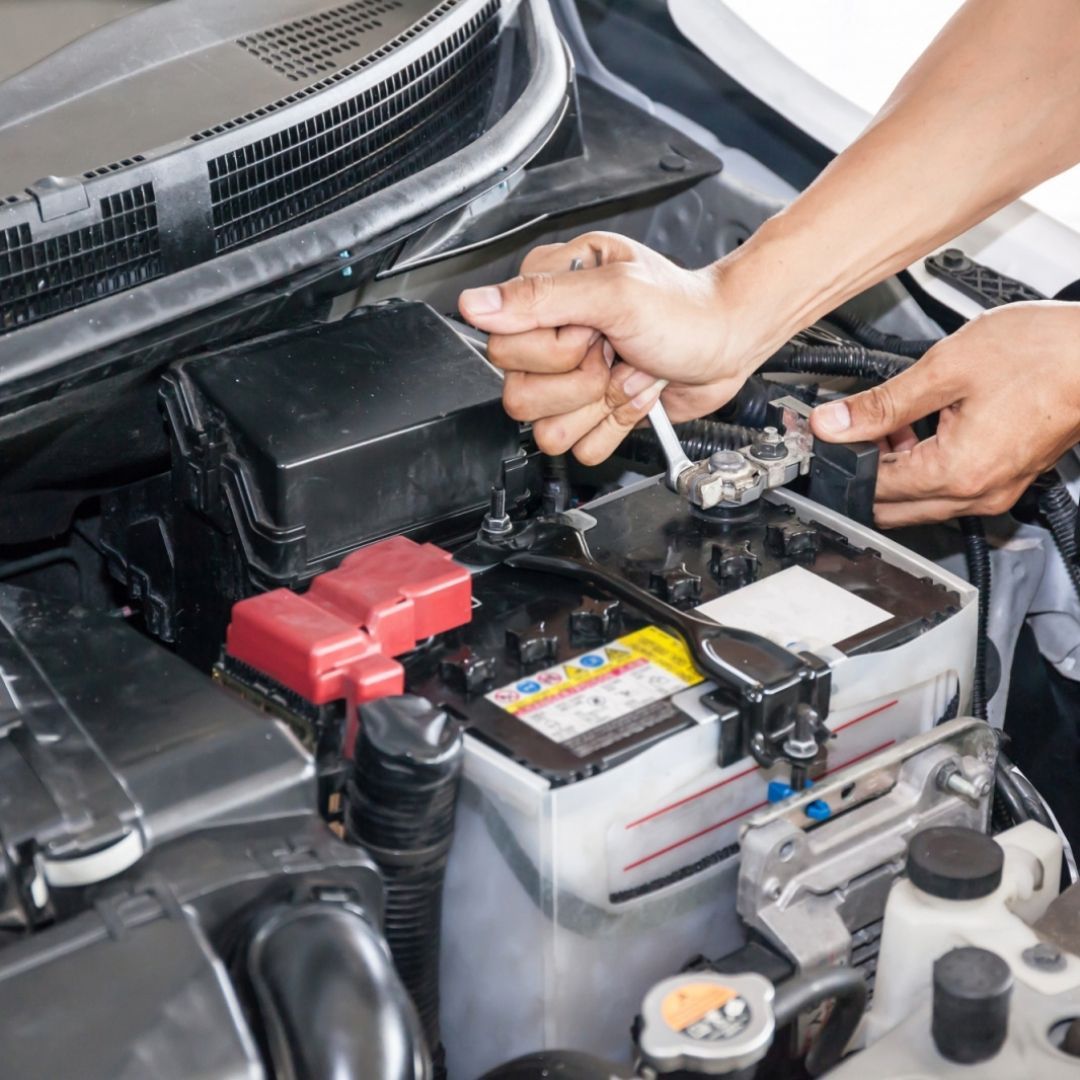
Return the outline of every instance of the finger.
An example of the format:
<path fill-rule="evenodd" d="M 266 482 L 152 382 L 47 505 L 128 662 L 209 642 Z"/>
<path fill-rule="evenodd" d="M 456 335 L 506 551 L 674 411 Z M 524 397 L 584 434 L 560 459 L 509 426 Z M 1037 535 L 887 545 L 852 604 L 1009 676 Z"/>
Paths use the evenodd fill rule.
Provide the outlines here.
<path fill-rule="evenodd" d="M 663 380 L 652 380 L 647 388 L 639 392 L 629 401 L 608 414 L 573 446 L 573 454 L 583 465 L 595 465 L 607 459 L 618 447 L 628 434 L 647 414 L 660 397 L 664 386 Z"/>
<path fill-rule="evenodd" d="M 624 237 L 611 233 L 598 231 L 584 234 L 568 242 L 538 246 L 528 253 L 521 265 L 521 274 L 544 272 L 558 273 L 569 270 L 576 260 L 580 260 L 582 268 L 593 268 L 614 262 L 630 260 L 635 254 L 635 245 Z"/>
<path fill-rule="evenodd" d="M 629 403 L 640 394 L 647 393 L 657 380 L 620 362 L 612 371 L 603 398 L 564 415 L 544 418 L 533 425 L 533 436 L 541 450 L 550 455 L 567 452 L 615 410 Z M 647 409 L 639 411 L 642 417 Z"/>
<path fill-rule="evenodd" d="M 889 450 L 895 452 L 902 452 L 911 450 L 918 443 L 919 439 L 911 425 L 906 425 L 898 431 L 889 435 L 887 439 Z"/>
<path fill-rule="evenodd" d="M 591 349 L 582 364 L 566 374 L 550 375 L 510 371 L 505 377 L 503 391 L 503 402 L 505 410 L 513 419 L 532 422 L 573 412 L 592 403 L 603 401 L 610 374 L 601 346 Z"/>
<path fill-rule="evenodd" d="M 955 482 L 945 453 L 938 438 L 935 436 L 916 444 L 911 450 L 886 452 L 880 456 L 875 494 L 875 502 L 907 502 L 941 497 L 954 499 L 969 494 L 955 490 Z"/>
<path fill-rule="evenodd" d="M 495 366 L 505 371 L 520 371 L 544 373 L 568 372 L 579 366 L 588 351 L 600 336 L 598 331 L 579 326 L 569 326 L 551 329 L 540 329 L 513 335 L 492 335 L 488 341 L 487 359 Z"/>
<path fill-rule="evenodd" d="M 973 507 L 969 500 L 943 498 L 911 501 L 899 503 L 874 503 L 874 520 L 878 527 L 887 529 L 946 521 L 970 513 Z"/>
<path fill-rule="evenodd" d="M 501 284 L 466 290 L 459 297 L 459 308 L 464 318 L 476 327 L 494 334 L 517 334 L 543 327 L 572 326 L 588 326 L 607 332 L 623 312 L 632 308 L 634 290 L 624 262 L 574 272 L 543 272 L 523 275 Z"/>
<path fill-rule="evenodd" d="M 827 441 L 840 442 L 875 440 L 886 437 L 914 422 L 957 402 L 962 395 L 962 388 L 953 374 L 952 366 L 935 358 L 932 352 L 906 371 L 862 393 L 818 407 L 811 415 L 811 424 L 814 434 Z"/>

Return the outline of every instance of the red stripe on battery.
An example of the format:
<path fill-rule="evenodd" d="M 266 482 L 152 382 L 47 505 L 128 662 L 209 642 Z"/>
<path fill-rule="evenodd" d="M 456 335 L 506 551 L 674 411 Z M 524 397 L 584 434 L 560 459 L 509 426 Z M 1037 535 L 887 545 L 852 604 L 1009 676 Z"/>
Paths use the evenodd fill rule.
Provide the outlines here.
<path fill-rule="evenodd" d="M 894 706 L 899 703 L 899 699 L 895 699 L 886 703 L 833 729 L 834 734 L 838 733 L 854 725 L 881 713 Z"/>
<path fill-rule="evenodd" d="M 768 805 L 767 800 L 750 807 L 720 822 L 705 828 L 635 861 L 623 868 L 624 874 L 661 856 L 692 842 Z"/>
<path fill-rule="evenodd" d="M 767 799 L 719 822 L 672 843 L 657 851 L 641 858 L 624 867 L 623 872 L 628 872 L 688 843 L 717 830 L 770 804 Z M 822 775 L 830 775 L 896 744 L 895 738 L 866 751 L 827 771 Z M 755 771 L 756 769 L 748 770 L 713 787 L 718 787 Z"/>
<path fill-rule="evenodd" d="M 862 753 L 843 763 L 827 770 L 821 775 L 828 776 L 877 753 L 891 746 L 895 745 L 896 739 L 891 739 L 882 744 Z"/>
<path fill-rule="evenodd" d="M 759 767 L 755 765 L 747 769 L 723 780 L 713 784 L 706 788 L 682 798 L 626 825 L 625 829 L 631 829 L 721 788 L 735 781 L 757 772 Z"/>

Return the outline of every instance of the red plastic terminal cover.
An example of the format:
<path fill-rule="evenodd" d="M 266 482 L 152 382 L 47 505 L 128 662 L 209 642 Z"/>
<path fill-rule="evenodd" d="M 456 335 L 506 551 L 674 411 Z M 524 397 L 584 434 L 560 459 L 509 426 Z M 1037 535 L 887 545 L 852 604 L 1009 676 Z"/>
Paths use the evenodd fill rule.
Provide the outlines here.
<path fill-rule="evenodd" d="M 345 698 L 348 718 L 345 736 L 345 752 L 350 757 L 356 733 L 357 706 L 376 698 L 404 692 L 404 670 L 393 657 L 406 653 L 431 636 L 461 626 L 470 620 L 472 607 L 471 576 L 467 569 L 453 562 L 451 554 L 431 544 L 420 545 L 400 535 L 371 545 L 346 557 L 339 567 L 316 577 L 304 595 L 280 588 L 236 603 L 226 637 L 226 653 L 319 706 Z"/>

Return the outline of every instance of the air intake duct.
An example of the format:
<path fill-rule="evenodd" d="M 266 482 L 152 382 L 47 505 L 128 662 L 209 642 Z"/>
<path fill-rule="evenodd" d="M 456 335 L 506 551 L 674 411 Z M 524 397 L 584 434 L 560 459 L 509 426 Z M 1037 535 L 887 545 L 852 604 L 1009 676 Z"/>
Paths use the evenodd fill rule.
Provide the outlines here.
<path fill-rule="evenodd" d="M 385 933 L 398 973 L 414 1001 L 437 1067 L 441 1071 L 442 1052 L 439 1033 L 438 1000 L 441 910 L 446 861 L 454 829 L 455 802 L 460 784 L 463 756 L 462 728 L 445 712 L 421 697 L 406 695 L 383 698 L 362 707 L 352 770 L 346 789 L 348 839 L 363 846 L 382 870 L 386 886 Z"/>
<path fill-rule="evenodd" d="M 392 966 L 381 937 L 361 911 L 348 904 L 314 901 L 294 907 L 281 905 L 260 915 L 244 959 L 244 970 L 262 1027 L 265 1045 L 276 1077 L 302 1078 L 332 1077 L 336 1080 L 431 1080 L 431 1066 L 416 1015 Z"/>

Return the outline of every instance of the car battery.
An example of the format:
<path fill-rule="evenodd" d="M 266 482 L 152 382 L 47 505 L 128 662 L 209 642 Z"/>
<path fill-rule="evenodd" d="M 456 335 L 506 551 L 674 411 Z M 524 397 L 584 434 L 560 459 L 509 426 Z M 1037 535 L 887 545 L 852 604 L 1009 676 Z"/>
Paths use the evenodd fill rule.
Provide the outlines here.
<path fill-rule="evenodd" d="M 349 732 L 339 747 L 349 753 L 358 706 L 384 694 L 417 693 L 454 715 L 466 726 L 464 780 L 445 880 L 441 958 L 442 1029 L 450 1077 L 471 1080 L 503 1061 L 540 1048 L 571 1047 L 614 1059 L 626 1055 L 627 1029 L 647 989 L 698 954 L 725 955 L 743 942 L 735 895 L 741 827 L 770 800 L 901 742 L 966 706 L 974 666 L 978 596 L 972 587 L 868 528 L 782 488 L 738 510 L 700 511 L 654 479 L 566 512 L 490 529 L 452 554 L 399 536 L 360 549 L 299 594 L 278 589 L 235 604 L 220 675 L 235 689 L 296 721 Z M 843 808 L 816 799 L 807 805 L 808 827 Z"/>
<path fill-rule="evenodd" d="M 887 539 L 795 494 L 779 489 L 734 518 L 700 513 L 653 480 L 563 515 L 579 547 L 569 556 L 562 538 L 550 558 L 532 558 L 528 535 L 506 540 L 503 556 L 487 567 L 483 545 L 457 554 L 473 568 L 473 619 L 405 659 L 407 688 L 449 708 L 467 724 L 465 782 L 445 884 L 442 971 L 442 1023 L 450 1077 L 470 1078 L 520 1053 L 551 1047 L 578 1048 L 616 1059 L 626 1055 L 627 1029 L 648 987 L 698 954 L 723 955 L 743 943 L 734 897 L 741 823 L 787 787 L 792 770 L 785 760 L 766 766 L 747 752 L 755 689 L 738 696 L 702 671 L 661 608 L 724 624 L 716 646 L 738 668 L 742 651 L 764 641 L 790 655 L 815 656 L 829 679 L 827 738 L 808 769 L 810 779 L 833 773 L 928 728 L 966 703 L 975 656 L 977 595 L 970 586 Z"/>

